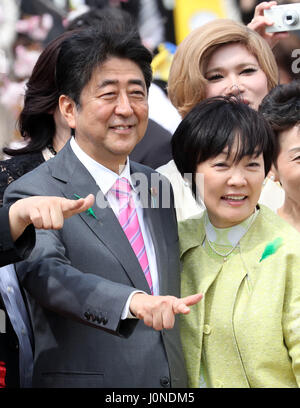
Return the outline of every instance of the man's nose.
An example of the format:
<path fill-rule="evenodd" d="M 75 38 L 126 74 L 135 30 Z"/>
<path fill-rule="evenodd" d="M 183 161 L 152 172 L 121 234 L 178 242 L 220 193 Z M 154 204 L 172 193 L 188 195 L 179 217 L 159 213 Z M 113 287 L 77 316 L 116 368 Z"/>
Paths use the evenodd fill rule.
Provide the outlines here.
<path fill-rule="evenodd" d="M 119 115 L 125 116 L 129 116 L 132 115 L 133 111 L 129 97 L 128 98 L 127 94 L 121 94 L 117 100 L 117 103 L 115 109 L 115 113 Z"/>

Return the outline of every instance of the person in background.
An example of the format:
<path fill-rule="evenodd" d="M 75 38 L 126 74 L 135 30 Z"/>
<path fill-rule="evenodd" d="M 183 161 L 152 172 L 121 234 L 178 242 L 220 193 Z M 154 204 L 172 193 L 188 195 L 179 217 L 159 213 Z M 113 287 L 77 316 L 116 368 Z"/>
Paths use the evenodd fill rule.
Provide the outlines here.
<path fill-rule="evenodd" d="M 296 51 L 300 49 L 300 35 L 290 33 L 289 38 L 283 39 L 273 48 L 273 52 L 278 66 L 279 72 L 279 83 L 282 84 L 288 83 L 294 80 L 300 80 L 299 60 L 299 56 L 298 51 Z"/>
<path fill-rule="evenodd" d="M 19 200 L 10 206 L 0 208 L 0 224 L 1 228 L 0 239 L 0 388 L 8 388 L 31 387 L 33 362 L 32 351 L 33 344 L 31 326 L 15 272 L 11 264 L 9 270 L 5 265 L 22 260 L 28 257 L 35 244 L 35 228 L 42 229 L 58 229 L 62 227 L 64 219 L 87 210 L 93 205 L 94 197 L 90 196 L 85 199 L 71 200 L 61 197 L 31 197 Z"/>
<path fill-rule="evenodd" d="M 73 32 L 63 41 L 56 63 L 56 75 L 60 111 L 75 135 L 56 156 L 9 185 L 5 193 L 5 203 L 9 204 L 20 198 L 34 194 L 63 195 L 67 197 L 82 196 L 87 192 L 95 195 L 97 203 L 89 213 L 69 220 L 59 232 L 49 231 L 38 234 L 37 243 L 29 259 L 16 265 L 17 272 L 30 304 L 35 345 L 33 379 L 33 387 L 183 387 L 187 385 L 176 314 L 190 312 L 190 306 L 200 301 L 202 295 L 198 294 L 182 299 L 179 292 L 179 260 L 177 226 L 170 187 L 166 179 L 150 169 L 128 159 L 128 155 L 145 133 L 148 116 L 147 93 L 152 79 L 151 64 L 152 56 L 133 33 L 106 33 L 90 28 Z M 166 208 L 162 203 L 161 182 L 156 190 L 146 188 L 142 200 L 138 200 L 136 180 L 138 174 L 150 187 L 152 177 L 160 177 L 170 194 L 170 205 Z"/>
<path fill-rule="evenodd" d="M 44 50 L 40 56 L 27 83 L 23 108 L 18 119 L 18 124 L 21 136 L 24 138 L 25 146 L 15 149 L 7 147 L 3 149 L 5 154 L 13 157 L 0 162 L 0 207 L 3 203 L 3 195 L 6 188 L 10 183 L 35 168 L 42 163 L 51 158 L 61 149 L 70 137 L 70 130 L 60 113 L 58 107 L 58 94 L 54 75 L 56 59 L 60 49 L 61 44 L 70 34 L 66 32 L 49 44 Z"/>
<path fill-rule="evenodd" d="M 274 131 L 276 138 L 276 153 L 272 170 L 275 180 L 279 182 L 284 192 L 284 199 L 283 204 L 276 213 L 300 231 L 300 189 L 299 191 L 300 175 L 299 167 L 300 159 L 300 80 L 286 84 L 282 84 L 272 89 L 268 95 L 263 100 L 259 108 L 259 110 L 270 124 Z"/>
<path fill-rule="evenodd" d="M 189 219 L 179 223 L 180 255 L 183 267 L 181 278 L 181 289 L 183 297 L 198 291 L 203 293 L 203 300 L 191 310 L 189 315 L 181 316 L 181 334 L 188 375 L 189 387 L 228 388 L 298 388 L 300 384 L 300 345 L 299 338 L 300 276 L 299 233 L 267 207 L 258 203 L 263 182 L 271 167 L 275 151 L 275 143 L 273 131 L 262 115 L 243 102 L 230 96 L 207 99 L 198 104 L 186 115 L 174 134 L 172 141 L 173 157 L 180 174 L 192 173 L 192 192 L 195 197 L 200 195 L 205 204 L 206 210 L 198 219 Z"/>
<path fill-rule="evenodd" d="M 171 101 L 183 118 L 197 103 L 209 97 L 222 95 L 239 96 L 250 107 L 257 109 L 262 99 L 278 82 L 278 70 L 274 56 L 268 44 L 259 34 L 240 23 L 225 19 L 219 19 L 208 23 L 192 31 L 177 48 L 171 67 L 168 84 L 168 93 Z M 203 211 L 203 204 L 195 202 L 188 184 L 190 180 L 182 180 L 173 160 L 166 165 L 157 169 L 171 181 L 174 192 L 176 212 L 178 220 L 196 216 Z"/>

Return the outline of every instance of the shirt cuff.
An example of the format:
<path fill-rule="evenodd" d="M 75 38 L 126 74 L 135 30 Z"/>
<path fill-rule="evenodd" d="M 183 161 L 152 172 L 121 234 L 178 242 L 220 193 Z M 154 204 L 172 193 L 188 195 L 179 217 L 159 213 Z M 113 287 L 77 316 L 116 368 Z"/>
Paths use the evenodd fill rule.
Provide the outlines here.
<path fill-rule="evenodd" d="M 135 293 L 145 293 L 144 291 L 136 290 L 129 295 L 129 296 L 123 309 L 121 317 L 121 320 L 130 319 L 137 319 L 137 317 L 132 314 L 131 315 L 130 308 L 130 303 L 132 298 Z"/>

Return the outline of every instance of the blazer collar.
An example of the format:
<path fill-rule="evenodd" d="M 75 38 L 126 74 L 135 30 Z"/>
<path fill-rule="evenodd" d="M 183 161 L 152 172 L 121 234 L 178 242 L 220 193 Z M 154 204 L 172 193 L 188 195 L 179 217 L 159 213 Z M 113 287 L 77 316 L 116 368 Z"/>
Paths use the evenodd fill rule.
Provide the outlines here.
<path fill-rule="evenodd" d="M 274 220 L 274 213 L 269 209 L 263 205 L 259 204 L 259 213 L 256 218 L 255 222 L 251 226 L 247 232 L 240 241 L 241 253 L 247 256 L 247 263 L 249 270 L 256 269 L 260 267 L 261 258 L 266 246 L 280 236 L 280 228 L 274 225 L 275 219 L 280 225 L 281 221 L 277 216 Z M 189 219 L 179 223 L 180 251 L 180 255 L 181 257 L 188 251 L 193 248 L 201 247 L 205 238 L 204 219 L 202 215 L 201 218 L 195 219 Z"/>
<path fill-rule="evenodd" d="M 200 218 L 193 218 L 189 219 L 179 222 L 178 226 L 180 243 L 180 258 L 186 252 L 190 249 L 200 246 L 202 246 L 205 236 L 204 222 L 202 214 L 201 214 Z"/>

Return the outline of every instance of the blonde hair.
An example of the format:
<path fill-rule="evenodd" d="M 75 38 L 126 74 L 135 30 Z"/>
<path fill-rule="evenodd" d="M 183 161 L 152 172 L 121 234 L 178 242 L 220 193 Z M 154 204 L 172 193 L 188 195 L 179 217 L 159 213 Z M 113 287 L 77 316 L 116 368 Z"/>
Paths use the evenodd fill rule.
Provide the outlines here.
<path fill-rule="evenodd" d="M 266 75 L 269 90 L 278 84 L 278 70 L 276 61 L 271 49 L 265 40 L 257 33 L 240 23 L 227 19 L 216 19 L 192 31 L 182 42 L 177 49 L 173 59 L 170 71 L 168 83 L 168 93 L 171 101 L 183 118 L 199 101 L 205 100 L 205 92 L 207 81 L 204 75 L 204 66 L 215 49 L 221 45 L 238 42 L 245 46 L 258 60 L 259 65 Z"/>

